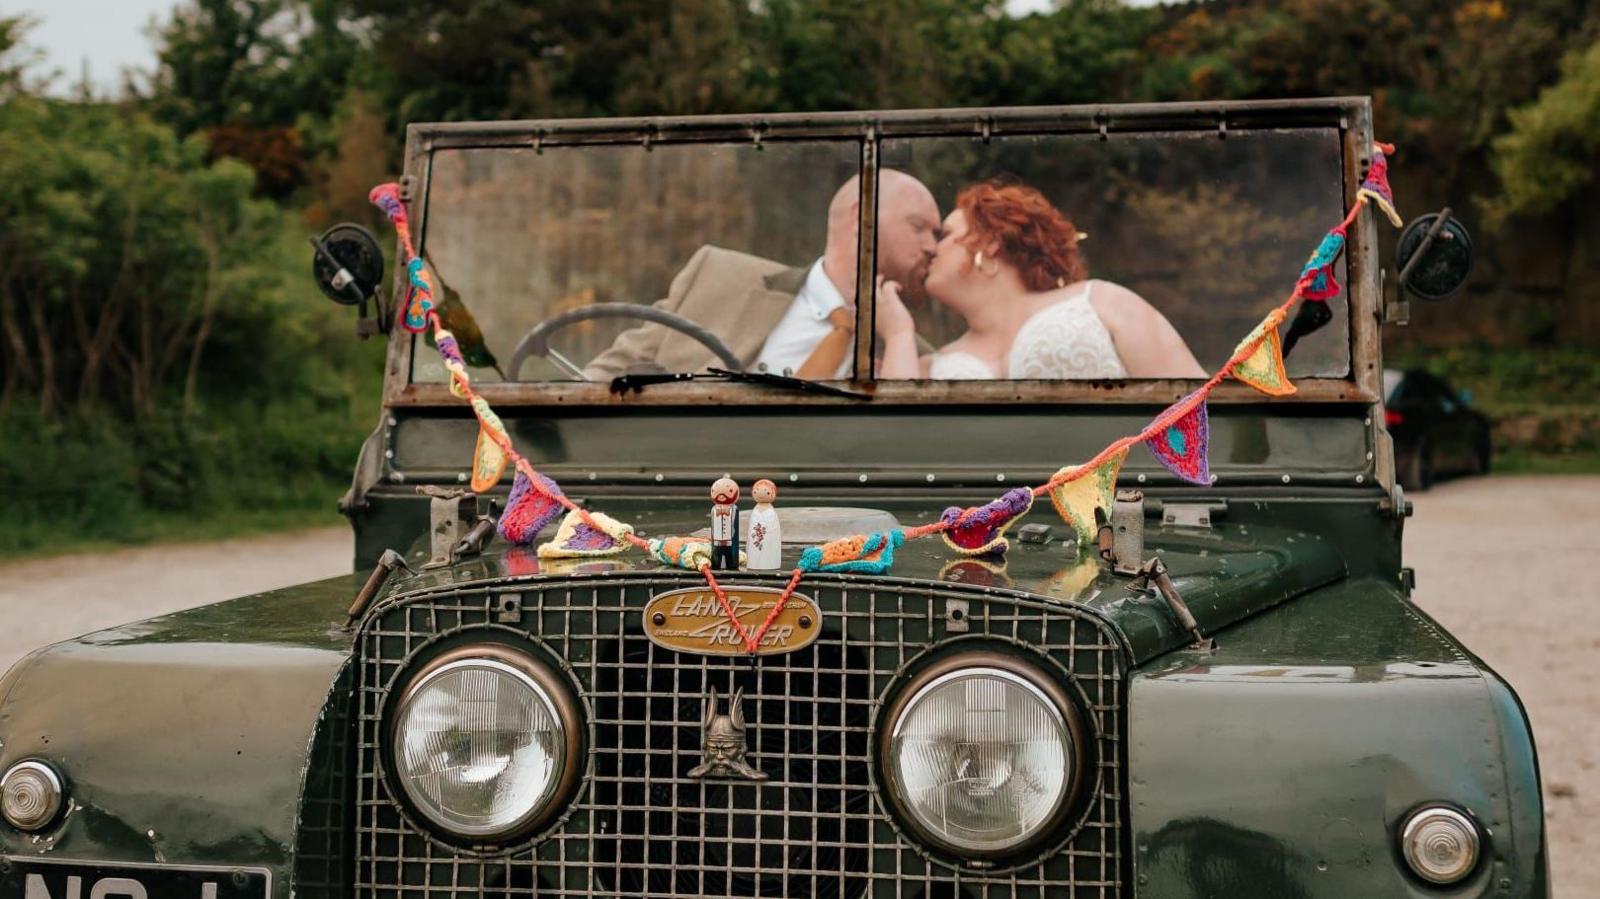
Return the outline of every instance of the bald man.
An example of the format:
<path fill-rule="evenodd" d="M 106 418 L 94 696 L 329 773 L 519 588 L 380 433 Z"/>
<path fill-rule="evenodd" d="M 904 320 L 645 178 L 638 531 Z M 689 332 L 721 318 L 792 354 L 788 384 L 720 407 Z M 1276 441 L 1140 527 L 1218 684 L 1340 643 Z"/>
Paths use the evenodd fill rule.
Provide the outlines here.
<path fill-rule="evenodd" d="M 853 177 L 838 189 L 831 202 L 822 256 L 806 268 L 796 268 L 745 253 L 708 245 L 700 248 L 674 278 L 667 296 L 654 305 L 688 318 L 714 332 L 749 370 L 819 379 L 849 377 L 852 361 L 860 206 L 858 177 Z M 932 195 L 920 181 L 902 172 L 885 169 L 879 175 L 878 268 L 881 277 L 901 283 L 903 296 L 913 304 L 921 297 L 928 264 L 937 245 L 940 212 Z M 632 371 L 659 370 L 690 373 L 721 362 L 703 344 L 680 332 L 651 323 L 626 331 L 583 369 L 587 379 L 604 380 Z"/>

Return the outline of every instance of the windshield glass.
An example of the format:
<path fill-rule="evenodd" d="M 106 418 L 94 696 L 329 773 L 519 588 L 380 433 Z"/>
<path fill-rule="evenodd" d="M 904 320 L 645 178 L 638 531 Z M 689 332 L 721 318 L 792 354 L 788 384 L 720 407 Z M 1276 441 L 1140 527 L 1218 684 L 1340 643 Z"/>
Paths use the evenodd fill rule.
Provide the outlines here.
<path fill-rule="evenodd" d="M 859 296 L 873 304 L 874 359 L 858 367 L 854 359 L 861 214 L 862 143 L 856 140 L 444 149 L 431 154 L 423 248 L 440 284 L 441 318 L 462 340 L 476 381 L 606 380 L 623 373 L 701 371 L 712 365 L 831 381 L 856 376 L 891 380 L 1200 378 L 1223 362 L 1244 335 L 1286 297 L 1309 251 L 1343 212 L 1341 142 L 1334 128 L 1132 134 L 898 138 L 880 143 L 875 223 L 877 277 Z M 1351 367 L 1346 297 L 1330 301 L 1331 322 L 1298 342 L 1286 360 L 1291 377 L 1346 377 Z M 417 342 L 411 379 L 440 384 L 447 376 L 435 353 Z"/>
<path fill-rule="evenodd" d="M 859 141 L 663 145 L 647 150 L 638 145 L 436 151 L 432 158 L 423 249 L 442 288 L 441 318 L 460 338 L 464 306 L 482 335 L 483 352 L 469 358 L 475 380 L 603 380 L 628 371 L 699 371 L 708 365 L 748 368 L 803 288 L 820 256 L 819 236 L 827 231 L 830 205 L 839 189 L 857 177 L 862 152 Z M 804 331 L 827 330 L 829 312 L 855 303 L 853 282 L 846 291 L 808 293 L 817 316 Z M 414 357 L 413 381 L 444 382 L 447 376 L 435 353 L 425 348 Z M 552 353 L 518 356 L 517 347 L 543 322 Z"/>

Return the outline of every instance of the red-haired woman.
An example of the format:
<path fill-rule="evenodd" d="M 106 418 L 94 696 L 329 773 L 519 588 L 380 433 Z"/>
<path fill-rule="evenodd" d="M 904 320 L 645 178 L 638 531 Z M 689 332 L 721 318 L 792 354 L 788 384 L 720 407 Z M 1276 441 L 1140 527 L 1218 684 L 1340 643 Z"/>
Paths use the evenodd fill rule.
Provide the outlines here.
<path fill-rule="evenodd" d="M 1078 231 L 1039 191 L 1026 186 L 983 182 L 964 188 L 943 225 L 943 234 L 927 273 L 927 294 L 964 317 L 968 331 L 931 355 L 918 357 L 913 320 L 893 282 L 886 282 L 879 294 L 877 328 L 885 344 L 879 378 L 999 379 L 1203 378 L 1207 375 L 1171 324 L 1141 296 L 1115 283 L 1089 279 L 1077 249 Z"/>

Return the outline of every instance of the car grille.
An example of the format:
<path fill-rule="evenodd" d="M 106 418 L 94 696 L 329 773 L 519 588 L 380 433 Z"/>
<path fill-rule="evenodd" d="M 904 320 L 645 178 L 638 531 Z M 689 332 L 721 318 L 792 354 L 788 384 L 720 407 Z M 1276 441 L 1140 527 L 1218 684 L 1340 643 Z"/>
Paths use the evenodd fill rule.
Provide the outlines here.
<path fill-rule="evenodd" d="M 702 897 L 939 897 L 980 899 L 1120 896 L 1123 871 L 1123 702 L 1126 672 L 1120 641 L 1103 621 L 1080 607 L 994 590 L 985 591 L 907 581 L 810 576 L 800 589 L 823 609 L 823 635 L 807 649 L 753 660 L 682 654 L 656 646 L 643 635 L 640 610 L 654 592 L 704 584 L 697 576 L 655 572 L 436 591 L 397 601 L 367 620 L 360 638 L 356 888 L 363 897 L 492 895 Z M 1083 703 L 1092 763 L 1072 826 L 1031 856 L 982 869 L 931 853 L 902 833 L 878 795 L 875 722 L 889 687 L 919 656 L 955 642 L 1048 657 Z M 497 634 L 528 638 L 568 665 L 588 716 L 590 768 L 564 818 L 516 846 L 476 851 L 440 843 L 401 809 L 383 773 L 385 700 L 403 682 L 410 660 L 436 642 Z M 771 778 L 760 784 L 696 780 L 684 775 L 700 762 L 705 697 L 714 688 L 722 698 L 742 688 L 750 762 Z"/>

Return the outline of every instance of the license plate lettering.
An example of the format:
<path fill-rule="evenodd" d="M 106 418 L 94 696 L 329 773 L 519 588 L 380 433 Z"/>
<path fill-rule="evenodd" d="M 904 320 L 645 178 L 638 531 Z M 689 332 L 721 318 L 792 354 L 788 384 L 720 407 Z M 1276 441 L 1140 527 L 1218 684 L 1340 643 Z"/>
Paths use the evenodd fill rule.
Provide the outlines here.
<path fill-rule="evenodd" d="M 79 863 L 16 858 L 0 858 L 0 899 L 268 899 L 270 892 L 270 873 L 264 869 L 185 866 L 115 864 L 89 862 Z"/>

